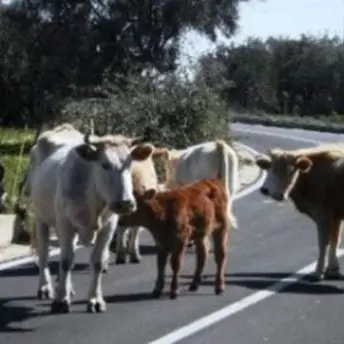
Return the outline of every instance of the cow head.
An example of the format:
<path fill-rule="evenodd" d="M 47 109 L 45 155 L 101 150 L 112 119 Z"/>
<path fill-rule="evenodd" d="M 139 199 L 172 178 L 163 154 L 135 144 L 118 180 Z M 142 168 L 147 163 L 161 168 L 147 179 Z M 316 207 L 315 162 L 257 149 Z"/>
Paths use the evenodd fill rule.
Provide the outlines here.
<path fill-rule="evenodd" d="M 92 164 L 94 168 L 94 180 L 97 191 L 100 196 L 115 213 L 122 214 L 134 211 L 136 207 L 136 202 L 133 193 L 133 187 L 131 173 L 131 165 L 133 160 L 142 161 L 146 159 L 151 155 L 155 147 L 150 144 L 137 144 L 138 138 L 130 138 L 120 135 L 109 135 L 101 137 L 96 137 L 85 134 L 84 143 L 75 148 L 77 153 L 84 161 Z"/>
<path fill-rule="evenodd" d="M 282 201 L 288 199 L 289 195 L 295 184 L 298 178 L 300 173 L 308 173 L 312 167 L 312 161 L 305 156 L 297 156 L 277 148 L 268 151 L 268 154 L 260 155 L 256 157 L 255 162 L 259 167 L 267 172 L 266 178 L 260 190 L 263 195 L 268 196 L 277 201 Z"/>

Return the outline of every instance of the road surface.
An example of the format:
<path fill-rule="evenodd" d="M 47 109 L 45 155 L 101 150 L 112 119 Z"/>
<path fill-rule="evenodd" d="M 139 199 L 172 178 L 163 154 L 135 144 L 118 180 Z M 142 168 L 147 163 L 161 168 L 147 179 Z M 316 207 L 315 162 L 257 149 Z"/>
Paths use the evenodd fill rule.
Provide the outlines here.
<path fill-rule="evenodd" d="M 85 299 L 90 279 L 88 267 L 89 253 L 88 249 L 80 249 L 77 253 L 73 280 L 77 294 L 70 314 L 51 315 L 49 302 L 36 300 L 37 270 L 32 263 L 0 271 L 0 343 L 21 344 L 84 344 L 123 343 L 127 344 L 160 343 L 216 343 L 255 344 L 262 343 L 285 344 L 298 343 L 307 344 L 344 343 L 344 327 L 341 323 L 344 313 L 344 281 L 327 281 L 319 283 L 308 283 L 304 273 L 310 272 L 317 255 L 316 232 L 312 222 L 296 212 L 291 204 L 279 205 L 265 199 L 257 191 L 236 201 L 234 208 L 240 223 L 240 230 L 232 233 L 227 271 L 227 289 L 223 296 L 215 296 L 213 292 L 214 270 L 213 256 L 209 257 L 202 286 L 197 293 L 183 292 L 178 300 L 169 300 L 167 296 L 159 300 L 152 300 L 149 296 L 153 286 L 156 272 L 155 257 L 152 253 L 152 242 L 148 234 L 141 235 L 145 255 L 140 265 L 113 266 L 104 278 L 104 293 L 109 308 L 105 314 L 85 314 Z M 309 146 L 321 141 L 337 141 L 344 138 L 337 135 L 234 124 L 235 134 L 246 144 L 259 151 L 264 151 L 271 147 L 293 148 Z M 194 257 L 191 252 L 186 258 L 181 281 L 187 286 L 194 268 Z M 53 258 L 52 269 L 57 270 L 57 258 Z"/>

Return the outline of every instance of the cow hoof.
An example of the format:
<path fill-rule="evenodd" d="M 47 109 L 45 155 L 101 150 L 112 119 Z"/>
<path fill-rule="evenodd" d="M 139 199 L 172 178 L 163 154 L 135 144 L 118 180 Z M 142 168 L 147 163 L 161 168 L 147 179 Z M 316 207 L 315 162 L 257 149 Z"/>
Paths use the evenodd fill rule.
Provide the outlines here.
<path fill-rule="evenodd" d="M 48 288 L 44 288 L 44 287 L 37 291 L 37 298 L 40 300 L 52 300 L 54 296 L 54 294 L 52 290 Z"/>
<path fill-rule="evenodd" d="M 222 295 L 224 292 L 225 288 L 222 286 L 219 286 L 215 287 L 215 294 L 218 295 Z"/>
<path fill-rule="evenodd" d="M 124 257 L 118 257 L 117 255 L 115 263 L 117 265 L 126 264 L 126 258 Z"/>
<path fill-rule="evenodd" d="M 170 299 L 177 299 L 179 295 L 179 292 L 177 291 L 171 291 L 170 294 Z"/>
<path fill-rule="evenodd" d="M 87 312 L 90 313 L 101 313 L 106 311 L 106 304 L 104 300 L 97 300 L 99 301 L 94 300 L 90 300 L 87 305 Z"/>
<path fill-rule="evenodd" d="M 132 263 L 137 264 L 141 262 L 141 258 L 137 256 L 130 256 L 130 263 Z"/>
<path fill-rule="evenodd" d="M 153 290 L 152 295 L 153 298 L 160 298 L 162 295 L 162 291 L 161 289 L 157 289 L 157 288 Z"/>
<path fill-rule="evenodd" d="M 54 300 L 51 305 L 51 312 L 54 313 L 70 313 L 71 309 L 71 307 L 70 302 L 69 302 L 66 300 L 61 300 L 63 301 L 58 300 Z"/>
<path fill-rule="evenodd" d="M 320 281 L 323 280 L 324 276 L 324 274 L 320 274 L 316 273 L 317 274 L 312 274 L 307 276 L 306 279 L 307 281 L 311 283 L 315 283 Z"/>
<path fill-rule="evenodd" d="M 103 271 L 102 269 L 103 274 L 107 274 L 108 272 L 108 268 L 103 268 Z"/>
<path fill-rule="evenodd" d="M 340 269 L 338 268 L 334 268 L 332 269 L 328 269 L 325 271 L 324 278 L 326 279 L 333 280 L 337 280 L 341 278 Z"/>
<path fill-rule="evenodd" d="M 199 284 L 197 283 L 191 283 L 189 287 L 189 291 L 192 291 L 193 292 L 198 290 L 199 286 Z"/>

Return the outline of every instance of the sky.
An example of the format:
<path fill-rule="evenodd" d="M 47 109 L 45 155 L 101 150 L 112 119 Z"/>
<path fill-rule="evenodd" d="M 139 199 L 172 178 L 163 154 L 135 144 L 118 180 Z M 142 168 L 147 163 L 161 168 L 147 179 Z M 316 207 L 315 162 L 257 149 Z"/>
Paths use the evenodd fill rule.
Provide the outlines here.
<path fill-rule="evenodd" d="M 278 36 L 282 35 L 296 38 L 302 34 L 320 35 L 327 34 L 331 36 L 337 35 L 344 38 L 344 0 L 252 0 L 240 4 L 239 12 L 240 16 L 239 24 L 239 28 L 236 35 L 229 40 L 219 39 L 220 43 L 233 42 L 237 44 L 243 43 L 250 36 L 260 37 L 264 39 L 270 36 Z M 215 49 L 215 45 L 208 42 L 208 40 L 194 33 L 187 34 L 183 46 L 183 65 L 185 62 L 185 55 L 191 56 L 192 60 L 196 59 L 201 54 Z"/>

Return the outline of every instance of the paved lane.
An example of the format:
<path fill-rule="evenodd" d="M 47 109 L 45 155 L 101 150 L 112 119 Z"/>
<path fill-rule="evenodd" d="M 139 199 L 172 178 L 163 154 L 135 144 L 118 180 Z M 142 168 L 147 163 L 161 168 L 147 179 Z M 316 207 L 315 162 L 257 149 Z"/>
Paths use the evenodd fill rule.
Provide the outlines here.
<path fill-rule="evenodd" d="M 144 235 L 142 240 L 146 254 L 141 264 L 137 265 L 113 266 L 104 279 L 104 292 L 108 305 L 107 313 L 94 315 L 85 313 L 85 300 L 89 281 L 88 262 L 89 258 L 87 249 L 79 250 L 76 256 L 76 268 L 73 274 L 73 279 L 77 293 L 71 314 L 63 315 L 49 315 L 49 304 L 35 299 L 37 283 L 36 268 L 30 265 L 0 272 L 0 343 L 8 342 L 12 344 L 25 342 L 29 344 L 52 343 L 76 344 L 80 343 L 147 343 L 214 311 L 224 306 L 240 300 L 267 287 L 285 276 L 294 272 L 313 261 L 317 255 L 315 231 L 310 221 L 295 212 L 292 206 L 288 204 L 281 206 L 267 201 L 256 192 L 235 202 L 235 210 L 241 226 L 240 231 L 232 233 L 227 278 L 227 292 L 221 296 L 214 296 L 213 291 L 213 281 L 214 265 L 212 257 L 209 257 L 203 284 L 197 293 L 183 293 L 178 300 L 171 301 L 166 296 L 161 300 L 150 300 L 149 294 L 153 286 L 156 270 L 151 240 L 148 234 Z M 260 311 L 276 298 L 272 297 L 212 327 L 206 329 L 181 342 L 199 343 L 202 338 L 209 338 L 203 343 L 215 342 L 256 343 L 248 337 L 237 333 L 241 329 L 238 324 L 234 332 L 227 327 L 234 321 L 243 323 L 259 307 Z M 304 146 L 309 144 L 268 136 L 244 133 L 244 143 L 262 151 L 272 146 L 291 148 Z M 183 283 L 189 283 L 194 264 L 193 254 L 189 254 L 184 265 Z M 276 305 L 277 315 L 281 312 Z"/>

